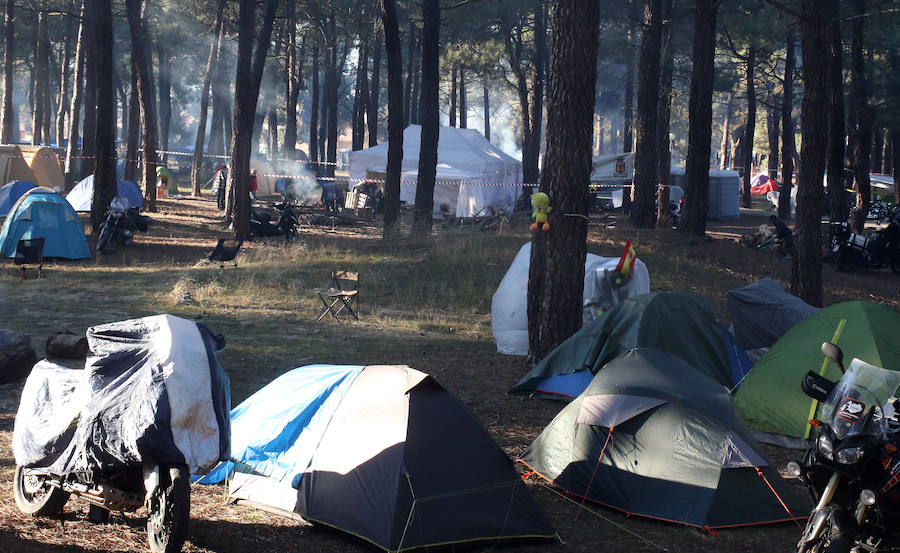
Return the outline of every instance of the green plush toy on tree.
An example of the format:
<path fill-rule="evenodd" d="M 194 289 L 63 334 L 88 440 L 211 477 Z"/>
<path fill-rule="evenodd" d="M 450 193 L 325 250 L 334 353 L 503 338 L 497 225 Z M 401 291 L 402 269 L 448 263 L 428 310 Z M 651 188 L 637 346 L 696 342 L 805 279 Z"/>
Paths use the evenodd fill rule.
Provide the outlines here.
<path fill-rule="evenodd" d="M 532 217 L 536 220 L 530 227 L 531 232 L 540 229 L 544 231 L 550 231 L 550 226 L 548 220 L 548 214 L 552 209 L 549 204 L 550 200 L 548 195 L 542 192 L 538 192 L 531 195 L 531 202 L 533 209 Z"/>

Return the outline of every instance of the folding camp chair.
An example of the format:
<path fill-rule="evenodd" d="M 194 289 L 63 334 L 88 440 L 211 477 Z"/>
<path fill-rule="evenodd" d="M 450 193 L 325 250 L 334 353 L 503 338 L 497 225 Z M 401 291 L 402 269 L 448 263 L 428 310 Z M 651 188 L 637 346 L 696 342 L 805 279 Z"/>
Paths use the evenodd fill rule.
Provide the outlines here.
<path fill-rule="evenodd" d="M 329 289 L 317 292 L 323 304 L 324 308 L 317 319 L 318 322 L 328 313 L 338 322 L 344 324 L 337 315 L 346 308 L 353 317 L 358 321 L 359 272 L 333 271 L 331 275 L 331 284 Z"/>
<path fill-rule="evenodd" d="M 214 250 L 209 257 L 209 261 L 214 262 L 218 262 L 220 270 L 224 272 L 225 262 L 234 262 L 234 268 L 239 267 L 235 259 L 243 243 L 243 239 L 224 238 L 220 238 Z"/>
<path fill-rule="evenodd" d="M 19 281 L 26 280 L 26 265 L 37 265 L 38 275 L 39 280 L 42 276 L 43 251 L 45 242 L 45 237 L 43 237 L 28 239 L 20 239 L 17 243 L 16 251 L 14 261 L 15 264 L 20 266 L 21 272 Z"/>

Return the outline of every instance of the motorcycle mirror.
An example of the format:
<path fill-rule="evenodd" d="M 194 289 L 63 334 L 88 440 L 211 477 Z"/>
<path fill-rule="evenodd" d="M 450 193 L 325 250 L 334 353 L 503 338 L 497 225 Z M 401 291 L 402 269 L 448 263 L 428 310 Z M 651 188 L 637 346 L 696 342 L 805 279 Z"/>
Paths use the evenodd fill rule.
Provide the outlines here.
<path fill-rule="evenodd" d="M 828 359 L 837 365 L 840 369 L 843 374 L 845 370 L 842 362 L 843 360 L 843 352 L 838 346 L 830 342 L 824 342 L 821 347 L 822 352 L 825 356 Z"/>

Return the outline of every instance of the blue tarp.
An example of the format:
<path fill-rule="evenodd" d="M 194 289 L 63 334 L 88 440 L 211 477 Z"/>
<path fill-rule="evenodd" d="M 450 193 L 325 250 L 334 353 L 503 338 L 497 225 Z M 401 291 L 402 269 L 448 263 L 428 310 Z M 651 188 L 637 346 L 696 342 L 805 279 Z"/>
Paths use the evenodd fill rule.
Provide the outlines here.
<path fill-rule="evenodd" d="M 19 198 L 29 190 L 36 187 L 34 183 L 22 180 L 17 180 L 6 184 L 0 187 L 0 217 L 6 217 Z"/>
<path fill-rule="evenodd" d="M 298 478 L 309 465 L 309 457 L 315 450 L 314 444 L 318 442 L 345 391 L 364 367 L 344 365 L 311 365 L 292 370 L 279 377 L 252 395 L 231 411 L 231 460 L 251 464 L 255 471 L 295 487 L 300 483 Z M 233 461 L 221 464 L 197 482 L 204 484 L 211 484 L 224 481 L 233 468 Z"/>
<path fill-rule="evenodd" d="M 6 257 L 14 257 L 18 240 L 42 237 L 46 238 L 43 253 L 44 257 L 52 257 L 78 259 L 91 257 L 83 229 L 77 215 L 68 202 L 58 194 L 46 188 L 39 187 L 31 190 L 21 197 L 6 219 L 0 233 L 0 253 Z"/>

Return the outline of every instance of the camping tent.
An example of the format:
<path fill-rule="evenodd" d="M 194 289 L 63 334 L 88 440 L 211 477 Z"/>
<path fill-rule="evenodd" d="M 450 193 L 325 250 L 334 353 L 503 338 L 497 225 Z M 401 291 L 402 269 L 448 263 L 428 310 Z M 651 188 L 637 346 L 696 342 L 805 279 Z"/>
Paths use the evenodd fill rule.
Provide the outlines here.
<path fill-rule="evenodd" d="M 795 325 L 818 310 L 797 297 L 785 292 L 779 283 L 768 277 L 740 288 L 729 291 L 726 295 L 729 313 L 734 329 L 735 343 L 745 350 L 769 347 L 773 344 Z"/>
<path fill-rule="evenodd" d="M 349 366 L 315 365 L 291 370 L 258 391 L 232 411 L 232 454 L 234 473 L 228 489 L 231 496 L 268 510 L 289 515 L 296 513 L 305 519 L 344 531 L 386 550 L 395 551 L 481 541 L 554 537 L 554 531 L 513 468 L 512 463 L 469 410 L 428 375 L 404 366 Z M 223 479 L 230 466 L 223 464 L 200 482 L 213 482 Z"/>
<path fill-rule="evenodd" d="M 499 285 L 492 298 L 492 331 L 500 353 L 515 355 L 526 355 L 528 350 L 527 311 L 527 290 L 531 242 L 522 246 Z M 607 258 L 588 253 L 585 262 L 585 273 L 583 294 L 584 306 L 583 318 L 589 321 L 614 304 L 628 297 L 649 292 L 650 280 L 646 265 L 639 259 L 635 260 L 631 279 L 623 279 L 621 283 L 615 271 L 619 258 Z"/>
<path fill-rule="evenodd" d="M 473 180 L 472 174 L 450 167 L 445 164 L 438 164 L 437 168 L 435 186 L 433 194 L 433 213 L 438 214 L 450 214 L 455 215 L 458 204 L 460 187 L 461 182 Z M 401 179 L 400 200 L 410 205 L 414 205 L 417 186 L 417 171 L 401 173 Z"/>
<path fill-rule="evenodd" d="M 587 324 L 552 351 L 512 388 L 512 392 L 537 392 L 571 398 L 578 395 L 593 375 L 622 353 L 633 348 L 657 348 L 677 355 L 704 374 L 730 389 L 734 388 L 750 369 L 750 364 L 742 352 L 735 347 L 728 332 L 719 324 L 715 313 L 707 301 L 700 295 L 669 292 L 654 292 L 629 298 L 614 306 L 597 319 Z"/>
<path fill-rule="evenodd" d="M 90 175 L 81 181 L 66 195 L 66 199 L 76 211 L 90 211 L 92 206 L 94 186 L 94 175 Z M 140 187 L 135 182 L 124 180 L 117 180 L 117 195 L 126 200 L 128 207 L 134 207 L 141 208 L 143 204 L 143 199 Z"/>
<path fill-rule="evenodd" d="M 751 182 L 751 187 L 750 191 L 752 195 L 766 195 L 770 192 L 779 192 L 779 187 L 777 182 L 764 173 L 760 173 L 752 177 Z"/>
<path fill-rule="evenodd" d="M 91 257 L 82 226 L 74 210 L 68 202 L 58 194 L 42 186 L 30 190 L 20 197 L 9 213 L 0 232 L 0 253 L 6 257 L 14 257 L 18 240 L 25 238 L 37 238 L 42 237 L 46 239 L 43 253 L 44 257 L 54 257 L 78 259 Z"/>
<path fill-rule="evenodd" d="M 61 166 L 57 154 L 51 148 L 44 146 L 29 146 L 21 145 L 17 146 L 22 153 L 24 159 L 35 175 L 36 180 L 34 181 L 37 185 L 60 191 L 65 188 L 65 180 Z"/>
<path fill-rule="evenodd" d="M 565 407 L 548 425 L 526 451 L 520 460 L 536 473 L 571 494 L 633 514 L 700 527 L 718 528 L 802 519 L 809 510 L 767 462 L 765 455 L 739 418 L 727 390 L 674 355 L 653 349 L 627 352 L 606 366 L 578 398 Z"/>
<path fill-rule="evenodd" d="M 457 203 L 453 208 L 457 217 L 472 217 L 490 205 L 512 212 L 516 200 L 521 193 L 522 171 L 521 163 L 494 146 L 477 130 L 451 127 L 440 127 L 437 163 L 466 176 L 466 183 L 460 185 Z M 350 179 L 365 179 L 372 173 L 386 173 L 388 142 L 376 146 L 350 153 Z M 404 131 L 402 173 L 417 174 L 421 136 L 421 125 L 410 125 Z"/>
<path fill-rule="evenodd" d="M 818 372 L 822 370 L 824 358 L 820 350 L 822 342 L 831 341 L 841 347 L 848 363 L 852 357 L 883 368 L 900 370 L 900 342 L 897 338 L 897 331 L 900 327 L 900 313 L 884 305 L 858 301 L 837 304 L 818 311 L 797 324 L 775 343 L 753 368 L 736 394 L 736 404 L 750 427 L 764 433 L 800 438 L 808 437 L 808 422 L 815 414 L 816 403 L 802 392 L 800 385 L 803 376 L 810 370 Z M 824 377 L 837 381 L 842 374 L 831 362 L 824 369 Z"/>
<path fill-rule="evenodd" d="M 4 184 L 16 180 L 23 180 L 31 182 L 38 183 L 37 178 L 34 172 L 29 166 L 19 146 L 15 145 L 0 145 L 0 183 Z"/>
<path fill-rule="evenodd" d="M 18 180 L 6 184 L 0 187 L 0 217 L 6 217 L 18 199 L 29 190 L 37 186 L 33 183 L 28 181 Z"/>

